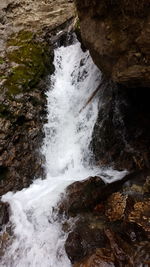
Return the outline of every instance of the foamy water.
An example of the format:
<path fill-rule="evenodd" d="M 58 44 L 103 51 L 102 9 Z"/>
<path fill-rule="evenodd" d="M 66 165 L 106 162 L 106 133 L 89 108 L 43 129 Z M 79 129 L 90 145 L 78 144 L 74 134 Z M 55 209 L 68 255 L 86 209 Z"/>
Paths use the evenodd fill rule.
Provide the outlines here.
<path fill-rule="evenodd" d="M 11 246 L 7 250 L 3 258 L 1 266 L 14 267 L 69 267 L 71 264 L 64 250 L 64 245 L 67 235 L 62 231 L 60 223 L 57 220 L 57 214 L 54 214 L 53 209 L 59 200 L 61 193 L 65 191 L 66 186 L 75 181 L 80 180 L 93 175 L 101 174 L 101 170 L 95 167 L 90 165 L 91 153 L 89 149 L 93 128 L 98 114 L 98 97 L 95 97 L 93 101 L 80 113 L 80 111 L 92 93 L 100 83 L 101 77 L 101 73 L 93 63 L 91 58 L 88 52 L 85 53 L 81 50 L 79 42 L 67 47 L 63 47 L 55 49 L 55 57 L 54 61 L 55 67 L 55 74 L 51 77 L 51 81 L 47 95 L 48 122 L 45 126 L 45 137 L 42 152 L 46 158 L 45 168 L 47 176 L 45 180 L 38 179 L 28 188 L 16 193 L 9 192 L 3 197 L 3 201 L 9 202 L 11 209 L 11 214 L 10 219 L 13 225 L 14 231 L 14 239 Z M 124 174 L 109 169 L 104 171 L 112 180 L 121 178 Z"/>

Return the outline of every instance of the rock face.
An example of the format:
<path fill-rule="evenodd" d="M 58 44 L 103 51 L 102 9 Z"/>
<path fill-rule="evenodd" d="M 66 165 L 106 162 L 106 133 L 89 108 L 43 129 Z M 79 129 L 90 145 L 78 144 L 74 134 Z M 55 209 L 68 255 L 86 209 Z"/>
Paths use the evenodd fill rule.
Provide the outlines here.
<path fill-rule="evenodd" d="M 106 81 L 100 89 L 99 92 L 99 110 L 98 117 L 96 123 L 94 127 L 92 143 L 91 144 L 95 157 L 97 163 L 103 165 L 111 165 L 115 168 L 120 170 L 125 169 L 131 170 L 136 169 L 144 169 L 149 168 L 150 164 L 150 130 L 149 123 L 150 117 L 149 94 L 149 88 L 129 88 Z"/>
<path fill-rule="evenodd" d="M 65 197 L 61 203 L 60 210 L 61 212 L 65 212 L 66 214 L 79 212 L 84 210 L 85 211 L 93 207 L 94 204 L 95 206 L 100 197 L 102 197 L 105 192 L 105 184 L 100 177 L 91 177 L 87 179 L 80 182 L 75 182 L 69 186 L 67 187 Z"/>
<path fill-rule="evenodd" d="M 149 255 L 150 241 L 150 225 L 149 223 L 150 207 L 149 174 L 150 170 L 138 172 L 126 176 L 121 185 L 119 180 L 111 184 L 102 185 L 102 189 L 98 189 L 100 185 L 97 184 L 97 191 L 101 191 L 95 203 L 95 186 L 92 185 L 92 179 L 94 185 L 98 182 L 98 177 L 91 177 L 81 182 L 74 183 L 67 188 L 66 193 L 66 197 L 71 208 L 72 203 L 78 203 L 78 208 L 73 210 L 72 214 L 66 206 L 67 219 L 73 216 L 74 220 L 74 227 L 71 223 L 70 232 L 66 241 L 65 246 L 66 252 L 74 267 L 84 267 L 91 266 L 95 267 L 102 266 L 137 266 L 149 264 L 150 259 Z M 90 205 L 87 196 L 87 184 L 90 189 Z M 105 190 L 106 194 L 102 194 Z"/>
<path fill-rule="evenodd" d="M 97 249 L 95 253 L 92 254 L 92 255 L 78 263 L 74 264 L 74 267 L 101 267 L 99 266 L 106 267 L 115 267 L 115 260 L 113 256 L 113 255 L 110 250 L 106 249 Z"/>
<path fill-rule="evenodd" d="M 45 108 L 46 100 L 45 94 L 46 86 L 46 77 L 54 71 L 53 60 L 53 43 L 58 39 L 52 37 L 61 30 L 67 29 L 71 23 L 74 16 L 74 5 L 66 0 L 50 1 L 39 1 L 29 0 L 25 1 L 19 0 L 3 0 L 0 4 L 0 196 L 10 190 L 16 191 L 28 186 L 35 177 L 40 177 L 44 175 L 42 168 L 43 163 L 43 159 L 39 151 L 43 137 L 42 127 L 46 116 Z"/>
<path fill-rule="evenodd" d="M 145 0 L 141 1 L 133 0 L 135 1 L 116 0 L 112 1 L 106 0 L 81 1 L 75 0 L 80 21 L 80 28 L 83 41 L 85 45 L 89 50 L 94 61 L 104 74 L 106 81 L 100 89 L 99 96 L 99 113 L 93 133 L 93 139 L 91 145 L 97 163 L 103 165 L 111 165 L 117 169 L 128 169 L 128 170 L 149 168 L 150 161 L 150 129 L 149 125 L 150 113 L 149 102 L 150 70 L 150 2 Z"/>
<path fill-rule="evenodd" d="M 7 203 L 4 203 L 0 202 L 0 232 L 2 229 L 3 225 L 7 224 L 9 220 L 9 214 L 8 210 L 9 206 Z"/>
<path fill-rule="evenodd" d="M 44 91 L 42 88 L 44 85 L 38 83 L 46 73 L 51 72 L 53 68 L 52 63 L 52 51 L 48 44 L 38 42 L 35 37 L 31 32 L 22 30 L 18 33 L 13 35 L 8 39 L 7 46 L 7 53 L 5 59 L 7 62 L 6 70 L 4 70 L 1 86 L 0 122 L 0 183 L 1 187 L 0 192 L 2 194 L 10 190 L 20 189 L 30 183 L 31 177 L 33 178 L 37 175 L 42 175 L 41 168 L 42 158 L 38 157 L 39 152 L 38 151 L 42 138 L 42 118 L 44 117 L 45 103 Z"/>
<path fill-rule="evenodd" d="M 60 202 L 59 209 L 59 213 L 64 213 L 67 215 L 73 215 L 81 212 L 85 212 L 93 209 L 100 201 L 101 200 L 105 199 L 111 194 L 117 190 L 119 190 L 126 181 L 133 178 L 135 176 L 131 174 L 130 174 L 128 175 L 127 175 L 119 181 L 108 184 L 105 183 L 102 178 L 98 176 L 92 177 L 88 177 L 88 178 L 81 181 L 75 182 L 66 188 L 65 194 L 62 197 L 61 204 Z"/>
<path fill-rule="evenodd" d="M 80 20 L 80 24 L 83 41 L 89 49 L 94 61 L 104 74 L 115 82 L 129 86 L 134 86 L 150 87 L 150 2 L 146 0 L 139 1 L 137 0 L 130 1 L 122 0 L 101 0 L 103 1 L 95 0 L 90 1 L 88 0 L 81 1 L 79 0 L 75 0 Z"/>
<path fill-rule="evenodd" d="M 103 231 L 100 229 L 93 229 L 89 227 L 89 225 L 84 222 L 82 224 L 80 221 L 80 224 L 76 226 L 75 230 L 69 234 L 65 245 L 65 249 L 71 261 L 72 262 L 76 262 L 88 255 L 94 252 L 97 247 L 105 247 L 106 243 L 107 245 L 107 240 L 105 235 Z M 85 229 L 86 227 L 86 231 Z"/>

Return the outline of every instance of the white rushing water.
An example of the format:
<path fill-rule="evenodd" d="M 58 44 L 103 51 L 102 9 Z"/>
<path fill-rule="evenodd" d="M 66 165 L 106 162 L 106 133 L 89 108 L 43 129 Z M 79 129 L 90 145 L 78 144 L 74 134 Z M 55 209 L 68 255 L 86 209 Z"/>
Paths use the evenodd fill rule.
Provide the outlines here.
<path fill-rule="evenodd" d="M 47 106 L 48 112 L 48 121 L 45 127 L 45 139 L 42 151 L 46 158 L 46 162 L 45 166 L 47 176 L 45 180 L 38 179 L 28 188 L 16 193 L 9 192 L 3 197 L 3 201 L 9 202 L 11 209 L 11 213 L 10 220 L 13 225 L 14 237 L 11 245 L 7 250 L 3 258 L 1 266 L 14 267 L 67 267 L 71 266 L 70 262 L 65 253 L 64 246 L 66 235 L 61 231 L 61 226 L 54 215 L 53 208 L 59 200 L 61 193 L 65 191 L 66 186 L 75 181 L 83 179 L 89 176 L 98 174 L 101 171 L 89 165 L 91 154 L 88 149 L 91 139 L 92 131 L 97 117 L 98 109 L 98 100 L 96 97 L 80 114 L 79 112 L 95 89 L 99 85 L 101 78 L 101 74 L 95 65 L 94 65 L 88 52 L 83 53 L 78 42 L 67 47 L 57 48 L 55 52 L 55 73 L 51 79 L 51 84 L 47 96 L 48 102 Z M 124 175 L 111 170 L 107 170 L 106 173 L 113 177 L 114 173 L 118 180 Z"/>

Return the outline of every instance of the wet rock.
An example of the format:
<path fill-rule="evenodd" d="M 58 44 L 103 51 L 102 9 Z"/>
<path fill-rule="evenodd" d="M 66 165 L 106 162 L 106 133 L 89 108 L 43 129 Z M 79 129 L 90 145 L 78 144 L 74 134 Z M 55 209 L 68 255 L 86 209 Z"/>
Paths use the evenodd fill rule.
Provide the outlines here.
<path fill-rule="evenodd" d="M 9 210 L 8 212 L 9 205 L 6 203 L 0 202 L 0 232 L 2 230 L 2 226 L 8 223 L 9 219 Z"/>
<path fill-rule="evenodd" d="M 105 229 L 103 233 L 105 244 L 101 243 L 94 244 L 97 246 L 94 250 L 87 251 L 87 256 L 83 251 L 83 247 L 80 245 L 85 243 L 80 239 L 77 247 L 81 253 L 77 252 L 82 258 L 81 259 L 75 258 L 75 262 L 73 266 L 97 266 L 138 266 L 138 264 L 145 264 L 149 262 L 149 242 L 145 241 L 146 236 L 144 236 L 142 229 L 135 224 L 126 224 L 126 229 L 124 225 L 121 229 L 119 226 L 118 232 L 114 231 L 110 228 Z M 72 245 L 73 243 L 74 237 L 72 234 Z M 88 247 L 90 247 L 90 243 L 88 243 Z M 73 250 L 74 248 L 73 244 L 72 246 Z M 120 229 L 121 235 L 119 232 Z M 71 254 L 71 249 L 70 252 Z"/>
<path fill-rule="evenodd" d="M 66 33 L 72 24 L 74 16 L 74 5 L 66 0 L 50 1 L 32 1 L 13 0 L 11 1 L 3 1 L 0 5 L 0 195 L 1 195 L 11 190 L 16 191 L 28 186 L 36 177 L 44 177 L 43 163 L 44 159 L 40 152 L 41 143 L 44 135 L 42 130 L 46 115 L 46 99 L 45 92 L 49 83 L 46 77 L 54 71 L 53 60 L 53 53 L 54 45 L 51 38 L 61 30 Z"/>
<path fill-rule="evenodd" d="M 125 169 L 130 170 L 145 170 L 149 168 L 150 164 L 149 160 L 150 158 L 149 148 L 150 146 L 150 129 L 149 125 L 150 115 L 150 111 L 148 99 L 149 97 L 149 89 L 147 88 L 126 88 L 119 85 L 117 86 L 111 83 L 106 81 L 103 85 L 99 91 L 99 112 L 98 116 L 93 132 L 93 136 L 91 144 L 95 158 L 97 164 L 106 165 L 110 165 L 114 168 L 121 170 Z"/>
<path fill-rule="evenodd" d="M 86 253 L 84 250 L 83 246 L 82 248 L 82 239 L 80 235 L 78 233 L 74 232 L 72 233 L 70 233 L 66 241 L 65 245 L 65 249 L 68 256 L 72 263 L 79 260 L 84 257 L 84 256 Z"/>
<path fill-rule="evenodd" d="M 80 193 L 78 195 L 77 185 L 80 192 L 82 183 L 82 197 L 86 200 L 85 196 L 86 196 L 88 180 L 84 180 L 81 184 L 78 182 L 70 185 L 69 189 L 75 188 L 76 195 L 71 190 L 72 198 L 76 197 L 78 201 L 73 200 L 73 203 L 77 203 L 76 209 L 72 211 L 70 206 L 66 207 L 70 209 L 67 213 L 68 216 L 75 216 L 73 230 L 70 227 L 70 232 L 66 241 L 65 248 L 68 256 L 72 263 L 76 266 L 138 266 L 138 264 L 145 264 L 150 261 L 148 253 L 150 244 L 149 239 L 149 217 L 150 213 L 149 206 L 149 194 L 144 189 L 149 180 L 149 170 L 146 170 L 129 174 L 124 177 L 123 181 L 118 181 L 111 184 L 102 184 L 102 188 L 100 189 L 101 194 L 98 198 L 97 204 L 92 209 L 92 198 L 87 206 L 83 203 Z M 88 189 L 94 192 L 95 186 Z M 90 193 L 91 198 L 96 195 L 91 192 Z M 101 189 L 107 193 L 108 194 L 102 194 Z M 98 178 L 96 176 L 93 180 L 95 182 Z M 89 178 L 91 184 L 93 178 Z M 79 200 L 80 198 L 81 208 L 79 205 Z M 101 253 L 97 255 L 97 250 Z M 69 200 L 71 201 L 71 196 Z"/>
<path fill-rule="evenodd" d="M 150 213 L 150 202 L 149 195 L 147 192 L 145 195 L 145 185 L 143 182 L 143 186 L 137 183 L 133 180 L 131 185 L 127 187 L 125 184 L 121 192 L 117 192 L 113 194 L 109 197 L 105 203 L 105 214 L 106 216 L 111 222 L 119 220 L 123 222 L 124 222 L 123 227 L 126 227 L 126 223 L 133 223 L 129 225 L 131 226 L 135 225 L 135 229 L 139 227 L 143 233 L 143 239 L 146 234 L 148 238 L 149 237 L 150 229 L 149 219 Z M 128 231 L 130 231 L 129 228 L 128 226 Z M 124 229 L 121 230 L 124 232 Z M 148 181 L 147 178 L 146 181 Z"/>
<path fill-rule="evenodd" d="M 105 187 L 105 183 L 103 181 L 100 177 L 90 177 L 80 182 L 76 182 L 67 187 L 66 191 L 65 198 L 60 205 L 60 211 L 63 212 L 65 211 L 67 213 L 73 212 L 74 213 L 79 212 L 82 210 L 86 210 L 93 207 L 97 202 L 103 193 Z"/>
<path fill-rule="evenodd" d="M 134 204 L 133 211 L 130 212 L 128 216 L 128 218 L 129 222 L 133 222 L 142 227 L 148 235 L 150 239 L 150 208 L 150 199 L 148 198 L 140 202 L 137 202 Z"/>
<path fill-rule="evenodd" d="M 100 203 L 100 201 L 105 200 L 107 199 L 109 195 L 110 195 L 118 189 L 119 190 L 122 186 L 128 179 L 132 178 L 132 175 L 126 175 L 122 180 L 114 182 L 110 184 L 105 184 L 101 177 L 90 177 L 84 180 L 77 182 L 75 182 L 66 188 L 66 192 L 65 193 L 62 197 L 61 201 L 59 204 L 59 213 L 63 213 L 74 216 L 81 212 L 86 211 L 93 210 L 96 205 Z"/>
<path fill-rule="evenodd" d="M 103 231 L 97 228 L 90 228 L 89 225 L 84 222 L 79 222 L 79 223 L 71 233 L 69 233 L 68 237 L 65 244 L 65 249 L 68 256 L 72 263 L 79 261 L 81 259 L 87 255 L 91 254 L 97 247 L 105 247 L 107 243 L 107 240 L 105 236 Z"/>
<path fill-rule="evenodd" d="M 121 223 L 117 226 L 119 226 L 118 229 L 116 224 L 114 228 L 114 229 L 121 238 L 129 244 L 133 244 L 133 245 L 138 243 L 143 242 L 147 240 L 147 235 L 143 228 L 137 224 L 132 222 L 132 223 L 125 221 L 122 223 Z"/>
<path fill-rule="evenodd" d="M 73 267 L 104 267 L 115 267 L 115 259 L 111 251 L 112 250 L 101 248 L 103 249 L 97 249 L 95 253 L 94 253 L 90 256 L 79 262 L 73 265 Z"/>
<path fill-rule="evenodd" d="M 107 229 L 106 228 L 105 233 L 110 243 L 111 250 L 113 253 L 114 257 L 115 257 L 117 262 L 124 265 L 132 263 L 131 262 L 130 256 L 126 253 L 126 252 L 122 246 L 122 242 L 120 242 L 120 240 L 117 235 L 115 235 L 113 231 L 109 229 Z M 124 244 L 123 245 L 124 247 Z"/>
<path fill-rule="evenodd" d="M 9 232 L 8 234 L 5 230 L 5 232 L 2 232 L 0 235 L 0 260 L 1 258 L 4 254 L 6 250 L 10 243 L 11 238 L 10 237 Z"/>
<path fill-rule="evenodd" d="M 113 194 L 107 199 L 107 208 L 105 214 L 108 218 L 110 221 L 114 221 L 123 219 L 124 214 L 125 212 L 127 201 L 127 196 L 122 194 L 118 192 Z"/>
<path fill-rule="evenodd" d="M 140 169 L 149 168 L 150 162 L 149 163 L 150 156 L 149 152 L 150 142 L 150 132 L 149 121 L 150 117 L 149 100 L 149 93 L 150 81 L 149 77 L 150 65 L 150 43 L 149 24 L 150 18 L 149 14 L 150 4 L 146 1 L 142 1 L 138 6 L 136 0 L 129 3 L 123 0 L 115 1 L 100 1 L 96 0 L 83 2 L 75 0 L 80 20 L 80 29 L 82 38 L 85 45 L 89 49 L 94 61 L 102 71 L 107 80 L 107 85 L 99 90 L 100 101 L 98 118 L 94 128 L 92 147 L 97 163 L 102 165 L 111 165 L 117 169 Z M 111 79 L 114 83 L 110 82 Z"/>
<path fill-rule="evenodd" d="M 150 193 L 150 176 L 148 176 L 144 184 L 143 189 L 145 193 Z"/>
<path fill-rule="evenodd" d="M 76 267 L 104 267 L 102 266 L 106 267 L 113 266 L 111 267 L 118 266 L 138 266 L 142 265 L 145 266 L 147 265 L 148 266 L 150 261 L 149 260 L 149 246 L 147 243 L 143 243 L 135 253 L 131 257 L 129 261 L 123 262 L 119 260 L 116 259 L 115 256 L 111 250 L 112 249 L 103 249 L 105 248 L 100 249 L 96 249 L 95 253 L 85 258 L 72 266 Z"/>

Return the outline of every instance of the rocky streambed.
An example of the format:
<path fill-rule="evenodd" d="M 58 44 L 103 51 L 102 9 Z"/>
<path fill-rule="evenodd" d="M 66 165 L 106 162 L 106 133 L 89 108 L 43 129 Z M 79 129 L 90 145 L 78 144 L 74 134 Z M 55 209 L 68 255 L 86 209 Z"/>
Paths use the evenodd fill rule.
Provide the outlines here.
<path fill-rule="evenodd" d="M 80 22 L 75 19 L 75 8 L 72 1 L 63 0 L 51 1 L 39 1 L 3 0 L 0 6 L 0 145 L 0 194 L 2 195 L 10 191 L 17 191 L 29 186 L 34 178 L 45 177 L 45 171 L 43 167 L 45 160 L 40 151 L 41 146 L 44 135 L 43 126 L 46 121 L 46 95 L 48 76 L 54 73 L 54 46 L 66 44 L 66 33 L 72 30 L 75 24 L 78 36 L 81 41 L 84 51 L 88 48 L 95 62 L 103 73 L 103 79 L 96 96 L 99 101 L 99 110 L 92 137 L 90 147 L 94 154 L 94 164 L 101 169 L 101 175 L 88 178 L 71 184 L 66 189 L 57 207 L 53 207 L 54 216 L 53 220 L 55 225 L 56 214 L 63 231 L 68 236 L 65 243 L 65 249 L 73 267 L 122 266 L 149 266 L 150 262 L 149 252 L 150 248 L 150 168 L 149 164 L 150 132 L 149 121 L 150 117 L 149 100 L 149 3 L 143 1 L 137 8 L 138 1 L 133 1 L 133 5 L 124 1 L 85 1 L 76 1 Z M 9 213 L 13 214 L 8 205 L 0 202 L 0 226 L 3 230 L 7 223 L 7 231 L 1 232 L 1 255 L 5 251 L 7 244 L 11 244 L 12 225 L 9 225 Z M 122 171 L 126 169 L 129 173 L 121 180 L 110 183 L 112 176 L 105 173 L 106 166 Z M 82 59 L 79 65 L 81 71 L 78 75 L 78 83 L 87 78 L 87 73 L 84 69 L 85 59 Z M 32 222 L 32 206 L 28 211 L 27 218 Z M 71 81 L 72 87 L 75 82 L 74 76 L 76 71 L 72 71 Z M 81 125 L 77 125 L 77 134 L 82 129 Z M 94 100 L 89 98 L 89 104 Z M 48 219 L 49 227 L 52 223 Z M 91 84 L 89 80 L 87 86 Z M 43 216 L 44 211 L 40 211 Z"/>
<path fill-rule="evenodd" d="M 64 229 L 69 229 L 70 232 L 65 244 L 65 248 L 68 256 L 74 266 L 97 266 L 149 266 L 149 256 L 150 242 L 149 244 L 150 232 L 149 218 L 150 210 L 150 187 L 149 171 L 142 172 L 142 171 L 126 175 L 122 180 L 107 184 L 99 177 L 91 177 L 79 182 L 75 182 L 66 189 L 66 195 L 64 196 L 59 208 L 60 215 L 63 211 L 68 218 L 73 218 L 75 222 L 73 227 L 66 222 L 64 222 Z"/>

